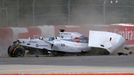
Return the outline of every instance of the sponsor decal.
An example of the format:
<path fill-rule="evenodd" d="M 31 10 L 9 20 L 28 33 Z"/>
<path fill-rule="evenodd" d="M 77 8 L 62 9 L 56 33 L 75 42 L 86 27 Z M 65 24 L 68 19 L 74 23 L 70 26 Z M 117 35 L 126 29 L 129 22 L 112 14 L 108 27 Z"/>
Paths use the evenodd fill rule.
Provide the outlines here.
<path fill-rule="evenodd" d="M 36 47 L 48 47 L 50 45 L 42 45 L 36 44 Z"/>
<path fill-rule="evenodd" d="M 31 43 L 38 43 L 35 41 L 28 41 Z"/>
<path fill-rule="evenodd" d="M 134 26 L 114 26 L 109 28 L 111 28 L 111 30 L 109 31 L 115 32 L 122 35 L 126 40 L 126 43 L 127 45 L 134 44 Z"/>

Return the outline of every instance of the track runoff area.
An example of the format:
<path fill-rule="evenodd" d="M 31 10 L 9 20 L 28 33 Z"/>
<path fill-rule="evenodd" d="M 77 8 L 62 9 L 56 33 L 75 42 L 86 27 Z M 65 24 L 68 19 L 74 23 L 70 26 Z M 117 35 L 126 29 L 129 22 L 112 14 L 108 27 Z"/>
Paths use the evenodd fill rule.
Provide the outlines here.
<path fill-rule="evenodd" d="M 110 55 L 112 56 L 76 56 L 58 57 L 37 57 L 39 58 L 33 57 L 15 58 L 10 58 L 6 57 L 4 58 L 0 58 L 0 75 L 134 75 L 134 59 L 133 61 L 134 55 L 122 56 L 114 56 Z"/>
<path fill-rule="evenodd" d="M 51 73 L 53 74 L 0 74 L 1 75 L 134 75 L 134 73 L 80 73 L 78 74 L 79 73 L 74 74 L 76 73 L 70 74 L 72 73 L 65 73 L 55 74 Z"/>

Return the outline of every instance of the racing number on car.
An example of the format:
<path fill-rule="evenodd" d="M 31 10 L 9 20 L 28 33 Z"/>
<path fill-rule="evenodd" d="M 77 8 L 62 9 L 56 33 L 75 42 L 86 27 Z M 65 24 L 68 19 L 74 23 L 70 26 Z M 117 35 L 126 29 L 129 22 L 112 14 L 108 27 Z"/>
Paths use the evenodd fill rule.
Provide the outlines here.
<path fill-rule="evenodd" d="M 65 47 L 65 44 L 61 44 L 61 47 Z"/>

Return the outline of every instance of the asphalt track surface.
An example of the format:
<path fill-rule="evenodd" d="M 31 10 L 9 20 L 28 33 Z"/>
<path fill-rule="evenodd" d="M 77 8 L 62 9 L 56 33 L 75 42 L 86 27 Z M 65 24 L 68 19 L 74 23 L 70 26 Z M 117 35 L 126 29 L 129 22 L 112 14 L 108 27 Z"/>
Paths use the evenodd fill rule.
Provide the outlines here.
<path fill-rule="evenodd" d="M 134 73 L 134 55 L 129 55 L 127 56 L 71 56 L 53 57 L 22 57 L 18 58 L 2 57 L 0 59 L 0 73 L 110 73 Z"/>

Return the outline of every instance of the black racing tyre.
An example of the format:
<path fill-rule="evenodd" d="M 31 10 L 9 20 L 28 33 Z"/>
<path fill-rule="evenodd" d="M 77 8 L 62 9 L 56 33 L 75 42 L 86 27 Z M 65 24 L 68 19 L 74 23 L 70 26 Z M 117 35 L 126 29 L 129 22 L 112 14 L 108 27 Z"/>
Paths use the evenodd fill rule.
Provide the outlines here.
<path fill-rule="evenodd" d="M 11 45 L 13 46 L 9 46 L 8 49 L 8 55 L 11 57 L 23 57 L 25 54 L 25 49 L 23 47 L 17 46 Z"/>
<path fill-rule="evenodd" d="M 8 54 L 11 58 L 12 57 L 11 54 L 11 46 L 9 46 L 8 49 Z"/>
<path fill-rule="evenodd" d="M 13 57 L 14 57 L 13 53 L 13 49 L 16 47 L 12 45 L 13 46 L 9 46 L 8 49 L 8 56 Z"/>
<path fill-rule="evenodd" d="M 14 53 L 14 57 L 24 57 L 25 53 L 25 49 L 21 47 L 18 48 L 17 47 Z"/>

